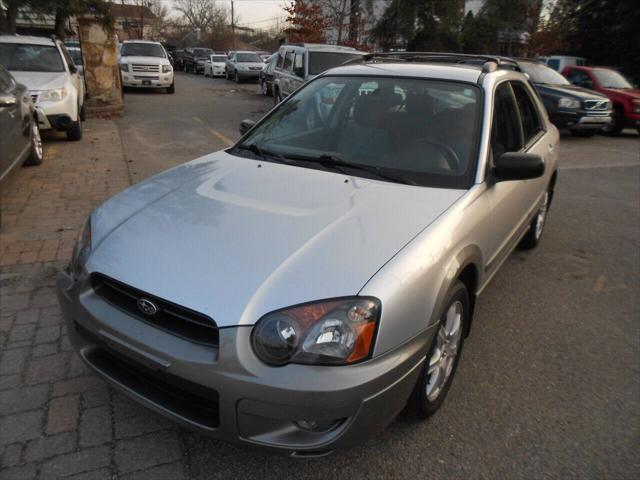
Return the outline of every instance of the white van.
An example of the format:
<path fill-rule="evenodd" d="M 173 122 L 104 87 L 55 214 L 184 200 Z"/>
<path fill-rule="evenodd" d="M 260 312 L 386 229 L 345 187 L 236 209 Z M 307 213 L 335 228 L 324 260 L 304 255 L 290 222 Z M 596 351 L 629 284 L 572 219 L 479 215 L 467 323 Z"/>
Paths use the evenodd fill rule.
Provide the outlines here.
<path fill-rule="evenodd" d="M 587 65 L 586 59 L 582 57 L 572 56 L 552 55 L 554 56 L 545 56 L 539 57 L 539 61 L 545 64 L 549 67 L 561 73 L 563 69 L 568 66 L 583 66 Z"/>

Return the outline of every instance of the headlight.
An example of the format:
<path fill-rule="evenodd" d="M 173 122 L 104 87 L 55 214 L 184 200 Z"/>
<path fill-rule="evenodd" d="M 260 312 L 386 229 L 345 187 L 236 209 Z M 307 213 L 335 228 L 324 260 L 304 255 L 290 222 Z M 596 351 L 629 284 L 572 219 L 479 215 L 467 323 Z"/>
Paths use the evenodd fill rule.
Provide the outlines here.
<path fill-rule="evenodd" d="M 561 97 L 558 102 L 558 106 L 562 108 L 568 108 L 575 109 L 580 108 L 581 105 L 579 100 L 567 97 Z"/>
<path fill-rule="evenodd" d="M 162 73 L 168 73 L 172 71 L 172 69 L 171 65 L 163 65 L 162 68 Z"/>
<path fill-rule="evenodd" d="M 120 63 L 119 66 L 121 71 L 125 72 L 129 72 L 129 64 L 125 63 Z"/>
<path fill-rule="evenodd" d="M 60 101 L 64 99 L 68 94 L 66 87 L 64 87 L 57 89 L 45 90 L 40 93 L 39 98 L 39 102 L 52 101 Z"/>
<path fill-rule="evenodd" d="M 92 236 L 91 225 L 91 216 L 89 216 L 79 233 L 78 239 L 74 248 L 71 261 L 71 268 L 73 275 L 77 278 L 82 275 L 86 261 L 88 258 L 91 251 Z"/>
<path fill-rule="evenodd" d="M 252 332 L 252 345 L 257 356 L 265 363 L 279 367 L 288 363 L 330 365 L 341 365 L 350 364 L 369 358 L 372 352 L 380 311 L 380 301 L 371 297 L 353 297 L 349 298 L 321 301 L 288 308 L 267 314 L 258 321 Z"/>

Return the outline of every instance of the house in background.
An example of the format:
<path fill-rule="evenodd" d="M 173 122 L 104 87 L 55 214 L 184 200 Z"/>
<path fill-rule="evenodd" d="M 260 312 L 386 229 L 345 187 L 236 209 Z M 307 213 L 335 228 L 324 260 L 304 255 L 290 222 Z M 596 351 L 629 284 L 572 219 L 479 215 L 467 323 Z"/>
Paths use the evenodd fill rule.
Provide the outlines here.
<path fill-rule="evenodd" d="M 111 3 L 111 12 L 114 19 L 114 25 L 117 37 L 120 41 L 132 39 L 138 39 L 155 40 L 157 29 L 157 18 L 148 6 L 142 5 L 133 5 L 118 3 Z"/>

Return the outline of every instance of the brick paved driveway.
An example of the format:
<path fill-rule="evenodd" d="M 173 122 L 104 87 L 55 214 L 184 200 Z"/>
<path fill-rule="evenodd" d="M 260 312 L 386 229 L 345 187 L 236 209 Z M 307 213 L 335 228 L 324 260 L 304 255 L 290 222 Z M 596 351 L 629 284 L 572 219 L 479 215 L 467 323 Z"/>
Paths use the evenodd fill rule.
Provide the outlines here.
<path fill-rule="evenodd" d="M 93 120 L 86 124 L 83 142 L 66 142 L 52 137 L 46 144 L 46 157 L 42 166 L 18 169 L 2 186 L 2 210 L 0 296 L 0 425 L 1 479 L 62 478 L 83 479 L 124 478 L 181 479 L 183 475 L 181 440 L 176 428 L 160 417 L 148 412 L 121 395 L 112 392 L 72 353 L 54 293 L 55 274 L 70 258 L 77 231 L 89 212 L 105 199 L 129 185 L 128 169 L 122 151 L 118 129 L 113 121 Z"/>

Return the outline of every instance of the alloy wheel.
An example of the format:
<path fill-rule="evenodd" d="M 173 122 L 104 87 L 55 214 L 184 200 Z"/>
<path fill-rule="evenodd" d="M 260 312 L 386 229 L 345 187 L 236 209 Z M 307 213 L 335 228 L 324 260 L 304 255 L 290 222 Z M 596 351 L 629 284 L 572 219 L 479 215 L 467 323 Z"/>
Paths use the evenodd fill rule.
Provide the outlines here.
<path fill-rule="evenodd" d="M 541 238 L 548 210 L 549 192 L 547 191 L 544 195 L 542 204 L 539 209 L 536 217 L 535 226 L 535 237 L 537 241 Z"/>
<path fill-rule="evenodd" d="M 427 373 L 428 379 L 426 383 L 426 394 L 427 398 L 430 402 L 434 402 L 443 390 L 453 370 L 460 347 L 462 338 L 463 322 L 463 306 L 462 302 L 458 300 L 451 304 L 441 324 L 437 334 L 436 343 L 434 350 L 430 358 Z"/>
<path fill-rule="evenodd" d="M 38 159 L 41 160 L 43 156 L 43 151 L 42 142 L 37 121 L 38 120 L 33 120 L 31 128 L 31 139 L 33 150 Z"/>

